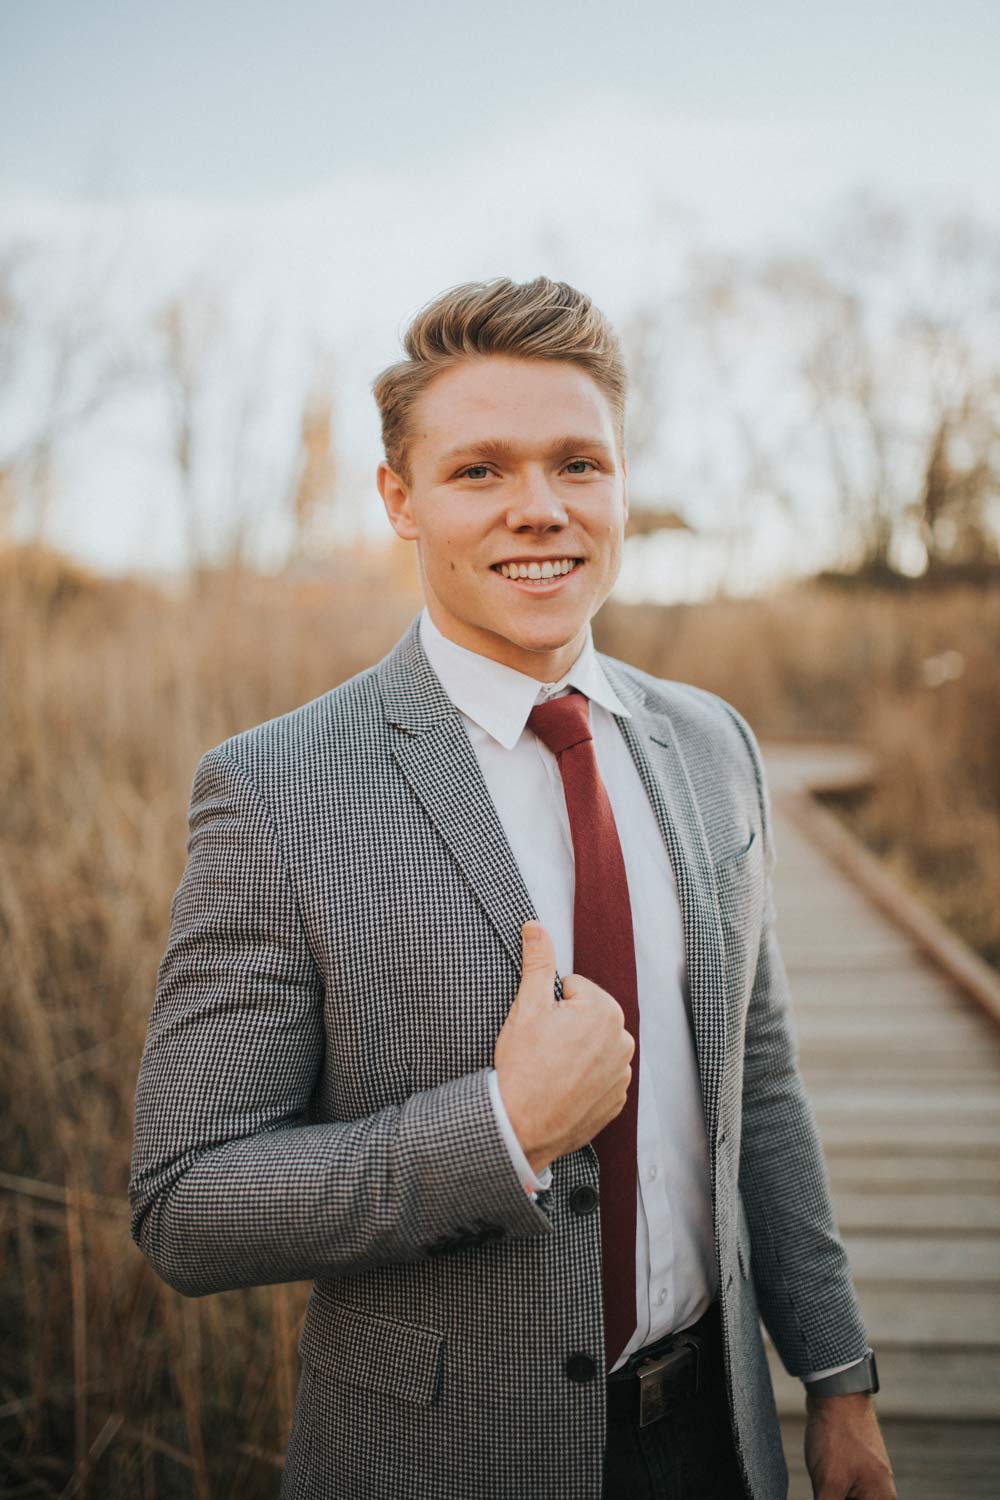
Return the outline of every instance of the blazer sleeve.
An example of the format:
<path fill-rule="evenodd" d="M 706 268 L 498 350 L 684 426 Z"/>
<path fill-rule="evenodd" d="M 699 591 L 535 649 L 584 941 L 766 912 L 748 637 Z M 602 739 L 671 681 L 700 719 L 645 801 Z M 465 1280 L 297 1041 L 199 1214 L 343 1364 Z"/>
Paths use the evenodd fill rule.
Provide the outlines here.
<path fill-rule="evenodd" d="M 159 973 L 138 1080 L 130 1191 L 132 1236 L 160 1276 L 179 1291 L 192 1296 L 248 1285 L 351 1275 L 381 1263 L 412 1261 L 506 1236 L 534 1236 L 554 1232 L 544 1207 L 529 1198 L 516 1176 L 491 1103 L 487 1069 L 460 1077 L 361 1119 L 308 1124 L 306 1113 L 324 1057 L 324 985 L 308 946 L 271 811 L 243 767 L 222 746 L 201 758 L 192 791 L 187 865 L 172 903 L 169 940 Z"/>
<path fill-rule="evenodd" d="M 791 1012 L 790 988 L 777 937 L 772 873 L 776 860 L 768 793 L 761 755 L 753 733 L 736 711 L 726 704 L 742 735 L 753 764 L 762 823 L 767 889 L 756 967 L 746 1023 L 739 1184 L 751 1238 L 753 1278 L 762 1318 L 788 1373 L 801 1376 L 863 1358 L 869 1344 L 845 1251 L 835 1221 L 829 1177 L 813 1110 L 802 1082 Z"/>

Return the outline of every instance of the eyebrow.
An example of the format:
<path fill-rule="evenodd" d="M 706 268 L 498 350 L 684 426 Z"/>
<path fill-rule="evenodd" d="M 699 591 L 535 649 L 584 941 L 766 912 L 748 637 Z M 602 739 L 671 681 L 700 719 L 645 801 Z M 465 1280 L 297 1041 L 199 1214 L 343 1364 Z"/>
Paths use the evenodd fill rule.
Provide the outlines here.
<path fill-rule="evenodd" d="M 523 450 L 517 444 L 502 438 L 485 438 L 478 441 L 463 444 L 446 452 L 439 460 L 440 466 L 448 466 L 464 458 L 489 458 L 499 462 L 515 460 Z M 567 435 L 554 440 L 545 451 L 545 457 L 556 458 L 572 453 L 594 453 L 608 461 L 612 461 L 612 452 L 604 440 L 591 435 Z"/>

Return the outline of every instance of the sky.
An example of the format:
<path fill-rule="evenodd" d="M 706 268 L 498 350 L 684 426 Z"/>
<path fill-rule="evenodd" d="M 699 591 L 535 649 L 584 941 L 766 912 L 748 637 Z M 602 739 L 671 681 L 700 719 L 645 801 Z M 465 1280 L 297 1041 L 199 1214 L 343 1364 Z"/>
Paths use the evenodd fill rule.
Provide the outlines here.
<path fill-rule="evenodd" d="M 170 289 L 203 275 L 225 287 L 237 309 L 232 361 L 260 347 L 262 321 L 284 336 L 329 343 L 337 353 L 347 466 L 365 492 L 366 514 L 377 521 L 373 474 L 380 455 L 368 381 L 396 352 L 400 329 L 420 304 L 454 281 L 506 273 L 521 278 L 543 271 L 584 285 L 614 319 L 659 290 L 691 249 L 808 246 L 852 190 L 883 192 L 919 211 L 963 207 L 992 217 L 1000 213 L 1000 6 L 966 0 L 906 7 L 880 0 L 821 8 L 790 0 L 756 6 L 711 0 L 696 7 L 646 0 L 614 7 L 578 0 L 482 7 L 439 0 L 420 5 L 200 0 L 150 8 L 101 0 L 0 0 L 0 245 L 28 236 L 52 244 L 52 299 L 87 281 L 77 273 L 82 256 L 115 266 L 115 316 L 134 319 Z M 59 543 L 114 568 L 171 560 L 179 547 L 151 411 L 136 412 L 77 440 L 69 457 L 56 524 Z M 127 425 L 133 448 L 114 446 Z"/>
<path fill-rule="evenodd" d="M 1000 11 L 990 0 L 926 0 L 907 8 L 892 0 L 845 0 L 834 8 L 787 0 L 748 6 L 738 0 L 704 0 L 697 6 L 652 0 L 612 7 L 589 0 L 514 0 L 493 8 L 454 0 L 367 5 L 308 0 L 274 3 L 179 0 L 157 7 L 98 0 L 5 0 L 0 9 L 0 129 L 5 145 L 0 172 L 3 187 L 65 194 L 88 186 L 124 192 L 232 196 L 297 192 L 320 186 L 337 173 L 410 166 L 527 128 L 541 133 L 562 115 L 604 114 L 610 96 L 698 125 L 734 122 L 781 132 L 852 129 L 860 120 L 894 141 L 901 165 L 929 150 L 935 167 L 949 154 L 933 148 L 941 130 L 956 145 L 997 120 Z"/>

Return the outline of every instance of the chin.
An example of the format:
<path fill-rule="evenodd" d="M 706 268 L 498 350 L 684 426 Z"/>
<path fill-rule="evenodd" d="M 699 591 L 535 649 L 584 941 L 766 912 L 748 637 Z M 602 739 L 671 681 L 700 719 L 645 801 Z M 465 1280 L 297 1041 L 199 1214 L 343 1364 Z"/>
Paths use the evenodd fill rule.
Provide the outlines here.
<path fill-rule="evenodd" d="M 573 617 L 562 616 L 549 619 L 527 620 L 504 619 L 490 625 L 491 629 L 502 638 L 523 649 L 542 652 L 560 649 L 575 639 L 585 627 L 587 622 L 587 616 Z"/>

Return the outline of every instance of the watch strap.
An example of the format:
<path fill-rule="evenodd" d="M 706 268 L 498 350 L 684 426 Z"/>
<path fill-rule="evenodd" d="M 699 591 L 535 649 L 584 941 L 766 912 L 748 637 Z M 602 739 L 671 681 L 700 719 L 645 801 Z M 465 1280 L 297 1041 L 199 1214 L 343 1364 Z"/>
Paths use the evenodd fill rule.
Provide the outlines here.
<path fill-rule="evenodd" d="M 869 1349 L 862 1360 L 848 1369 L 813 1381 L 804 1382 L 807 1394 L 822 1396 L 864 1393 L 876 1393 L 880 1387 L 874 1350 Z"/>

